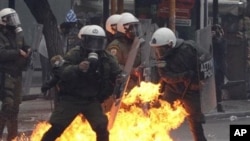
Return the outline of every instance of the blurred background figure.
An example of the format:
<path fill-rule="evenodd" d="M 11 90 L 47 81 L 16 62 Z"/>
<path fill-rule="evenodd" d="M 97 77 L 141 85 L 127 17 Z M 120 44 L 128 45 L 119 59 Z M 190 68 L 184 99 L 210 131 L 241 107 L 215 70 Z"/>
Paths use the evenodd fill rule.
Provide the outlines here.
<path fill-rule="evenodd" d="M 64 52 L 66 52 L 80 43 L 80 39 L 77 36 L 79 32 L 79 31 L 83 25 L 77 18 L 75 13 L 71 8 L 67 14 L 65 18 L 65 22 L 64 22 L 59 25 L 59 29 L 62 36 L 62 39 L 64 43 L 63 46 L 64 44 L 63 50 L 64 48 Z"/>
<path fill-rule="evenodd" d="M 239 31 L 237 35 L 237 37 L 241 38 L 245 42 L 247 49 L 246 47 L 247 55 L 246 53 L 247 57 L 246 66 L 247 68 L 247 79 L 246 77 L 247 83 L 247 94 L 248 92 L 247 98 L 250 98 L 250 0 L 248 0 L 248 3 L 246 8 L 244 12 L 244 14 L 239 22 Z"/>
<path fill-rule="evenodd" d="M 219 24 L 216 24 L 212 26 L 212 35 L 213 53 L 214 62 L 215 80 L 216 93 L 217 107 L 217 111 L 220 112 L 224 112 L 224 110 L 221 104 L 222 100 L 222 87 L 224 84 L 225 70 L 226 62 L 225 58 L 226 52 L 226 41 L 224 37 L 224 32 L 222 28 Z"/>
<path fill-rule="evenodd" d="M 42 84 L 41 88 L 41 92 L 44 94 L 45 98 L 53 98 L 54 100 L 54 107 L 56 106 L 59 101 L 59 96 L 58 94 L 60 89 L 59 88 L 58 84 L 60 80 L 60 71 L 62 64 L 63 66 L 64 61 L 63 57 L 60 55 L 55 55 L 50 59 L 51 67 L 50 77 Z"/>

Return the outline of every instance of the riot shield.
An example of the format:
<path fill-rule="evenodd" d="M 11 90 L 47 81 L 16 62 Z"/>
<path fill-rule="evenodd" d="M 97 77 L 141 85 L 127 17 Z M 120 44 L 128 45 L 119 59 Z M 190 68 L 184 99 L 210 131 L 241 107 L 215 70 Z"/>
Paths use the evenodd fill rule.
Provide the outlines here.
<path fill-rule="evenodd" d="M 196 41 L 199 47 L 205 50 L 208 54 L 205 60 L 200 64 L 199 65 L 199 76 L 201 88 L 200 90 L 201 96 L 201 104 L 203 113 L 207 113 L 209 112 L 216 107 L 216 95 L 215 82 L 214 69 L 213 60 L 212 47 L 212 43 L 211 26 L 208 26 L 204 28 L 197 31 L 196 32 Z M 198 54 L 197 57 L 199 57 Z"/>
<path fill-rule="evenodd" d="M 142 26 L 143 36 L 143 37 L 145 40 L 145 41 L 142 45 L 140 49 L 141 51 L 141 57 L 142 63 L 141 61 L 141 66 L 143 70 L 143 80 L 147 82 L 157 82 L 158 79 L 156 78 L 157 76 L 156 69 L 157 69 L 154 62 L 155 62 L 155 58 L 153 48 L 152 49 L 149 45 L 149 42 L 152 36 L 152 35 L 157 28 L 158 30 L 158 26 L 155 24 L 150 23 L 152 22 L 151 19 L 140 19 L 140 22 Z"/>
<path fill-rule="evenodd" d="M 32 53 L 31 56 L 31 61 L 27 69 L 24 73 L 23 82 L 23 91 L 22 89 L 23 95 L 25 95 L 29 94 L 30 89 L 32 82 L 33 73 L 35 68 L 36 62 L 39 62 L 35 59 L 39 59 L 37 53 L 37 49 L 42 39 L 42 35 L 43 25 L 41 24 L 37 24 L 35 27 L 35 29 L 33 33 L 33 40 L 31 48 Z"/>
<path fill-rule="evenodd" d="M 129 50 L 128 58 L 124 67 L 122 76 L 124 77 L 124 81 L 121 83 L 117 83 L 115 87 L 114 94 L 116 97 L 115 101 L 112 105 L 110 112 L 108 127 L 109 131 L 112 128 L 116 118 L 121 105 L 122 100 L 126 92 L 128 81 L 129 83 L 130 76 L 131 70 L 132 72 L 134 62 L 140 46 L 141 42 L 142 42 L 145 40 L 141 38 L 135 38 L 130 51 Z"/>

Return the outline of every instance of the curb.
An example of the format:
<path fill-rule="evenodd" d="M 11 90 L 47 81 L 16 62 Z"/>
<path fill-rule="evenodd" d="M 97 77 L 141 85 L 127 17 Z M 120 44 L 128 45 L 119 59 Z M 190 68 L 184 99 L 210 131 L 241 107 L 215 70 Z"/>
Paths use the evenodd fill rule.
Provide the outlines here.
<path fill-rule="evenodd" d="M 233 120 L 235 119 L 230 119 L 231 118 L 235 118 L 231 116 L 236 116 L 236 118 L 239 117 L 250 117 L 250 111 L 239 111 L 237 112 L 231 112 L 219 113 L 205 114 L 205 116 L 206 120 L 210 120 L 221 119 L 225 119 L 230 118 L 228 119 Z"/>
<path fill-rule="evenodd" d="M 35 99 L 42 97 L 42 95 L 40 94 L 28 94 L 30 95 L 26 95 L 22 96 L 22 101 L 34 100 Z"/>

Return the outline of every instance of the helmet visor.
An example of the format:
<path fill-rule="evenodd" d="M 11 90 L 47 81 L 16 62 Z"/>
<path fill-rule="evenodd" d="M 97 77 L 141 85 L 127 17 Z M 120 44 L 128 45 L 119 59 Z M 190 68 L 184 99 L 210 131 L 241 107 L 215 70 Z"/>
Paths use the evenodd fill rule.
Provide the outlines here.
<path fill-rule="evenodd" d="M 138 37 L 142 36 L 142 31 L 140 23 L 128 23 L 130 24 L 126 24 L 125 23 L 124 28 L 128 37 L 131 38 Z"/>
<path fill-rule="evenodd" d="M 94 36 L 85 35 L 84 37 L 83 35 L 83 45 L 85 49 L 93 51 L 97 51 L 104 50 L 107 42 L 106 37 Z"/>
<path fill-rule="evenodd" d="M 155 49 L 155 54 L 157 59 L 162 59 L 167 53 L 171 48 L 172 47 L 168 45 L 164 45 L 162 46 L 158 46 L 154 47 Z"/>
<path fill-rule="evenodd" d="M 117 33 L 117 24 L 111 24 L 111 29 L 113 32 L 113 34 Z"/>
<path fill-rule="evenodd" d="M 17 14 L 18 13 L 13 13 L 8 15 L 7 15 L 3 17 L 2 21 L 6 23 L 6 25 L 15 26 L 22 24 L 21 23 Z"/>

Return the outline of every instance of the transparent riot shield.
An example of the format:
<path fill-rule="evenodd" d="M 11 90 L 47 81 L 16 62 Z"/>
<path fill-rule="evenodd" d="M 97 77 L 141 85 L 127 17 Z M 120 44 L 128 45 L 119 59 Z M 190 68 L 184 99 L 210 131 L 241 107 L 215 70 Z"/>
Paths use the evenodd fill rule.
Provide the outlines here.
<path fill-rule="evenodd" d="M 29 94 L 30 92 L 34 70 L 37 67 L 35 67 L 39 61 L 39 56 L 37 52 L 38 47 L 42 39 L 42 35 L 43 25 L 41 24 L 37 24 L 34 28 L 33 36 L 33 40 L 31 48 L 32 53 L 31 56 L 31 60 L 29 65 L 27 69 L 24 73 L 23 80 L 23 91 L 22 89 L 23 94 L 22 95 L 24 96 Z"/>
<path fill-rule="evenodd" d="M 149 19 L 140 19 L 140 22 L 142 26 L 143 36 L 143 37 L 145 40 L 145 41 L 142 45 L 140 49 L 141 51 L 141 60 L 142 60 L 141 64 L 143 75 L 143 80 L 149 82 L 157 82 L 157 80 L 156 75 L 157 77 L 156 69 L 157 69 L 154 64 L 155 61 L 154 52 L 150 46 L 149 47 L 149 42 L 152 36 L 152 35 L 157 28 L 158 30 L 158 26 L 156 24 L 152 24 L 151 21 L 153 20 Z"/>
<path fill-rule="evenodd" d="M 198 47 L 200 47 L 205 50 L 208 54 L 209 57 L 205 57 L 208 58 L 201 63 L 203 64 L 199 64 L 199 76 L 201 88 L 200 90 L 201 96 L 201 100 L 202 110 L 204 113 L 208 113 L 209 112 L 216 107 L 216 95 L 215 82 L 214 69 L 213 60 L 212 47 L 212 43 L 211 26 L 208 26 L 204 28 L 197 31 L 196 34 L 196 41 L 198 45 Z"/>

